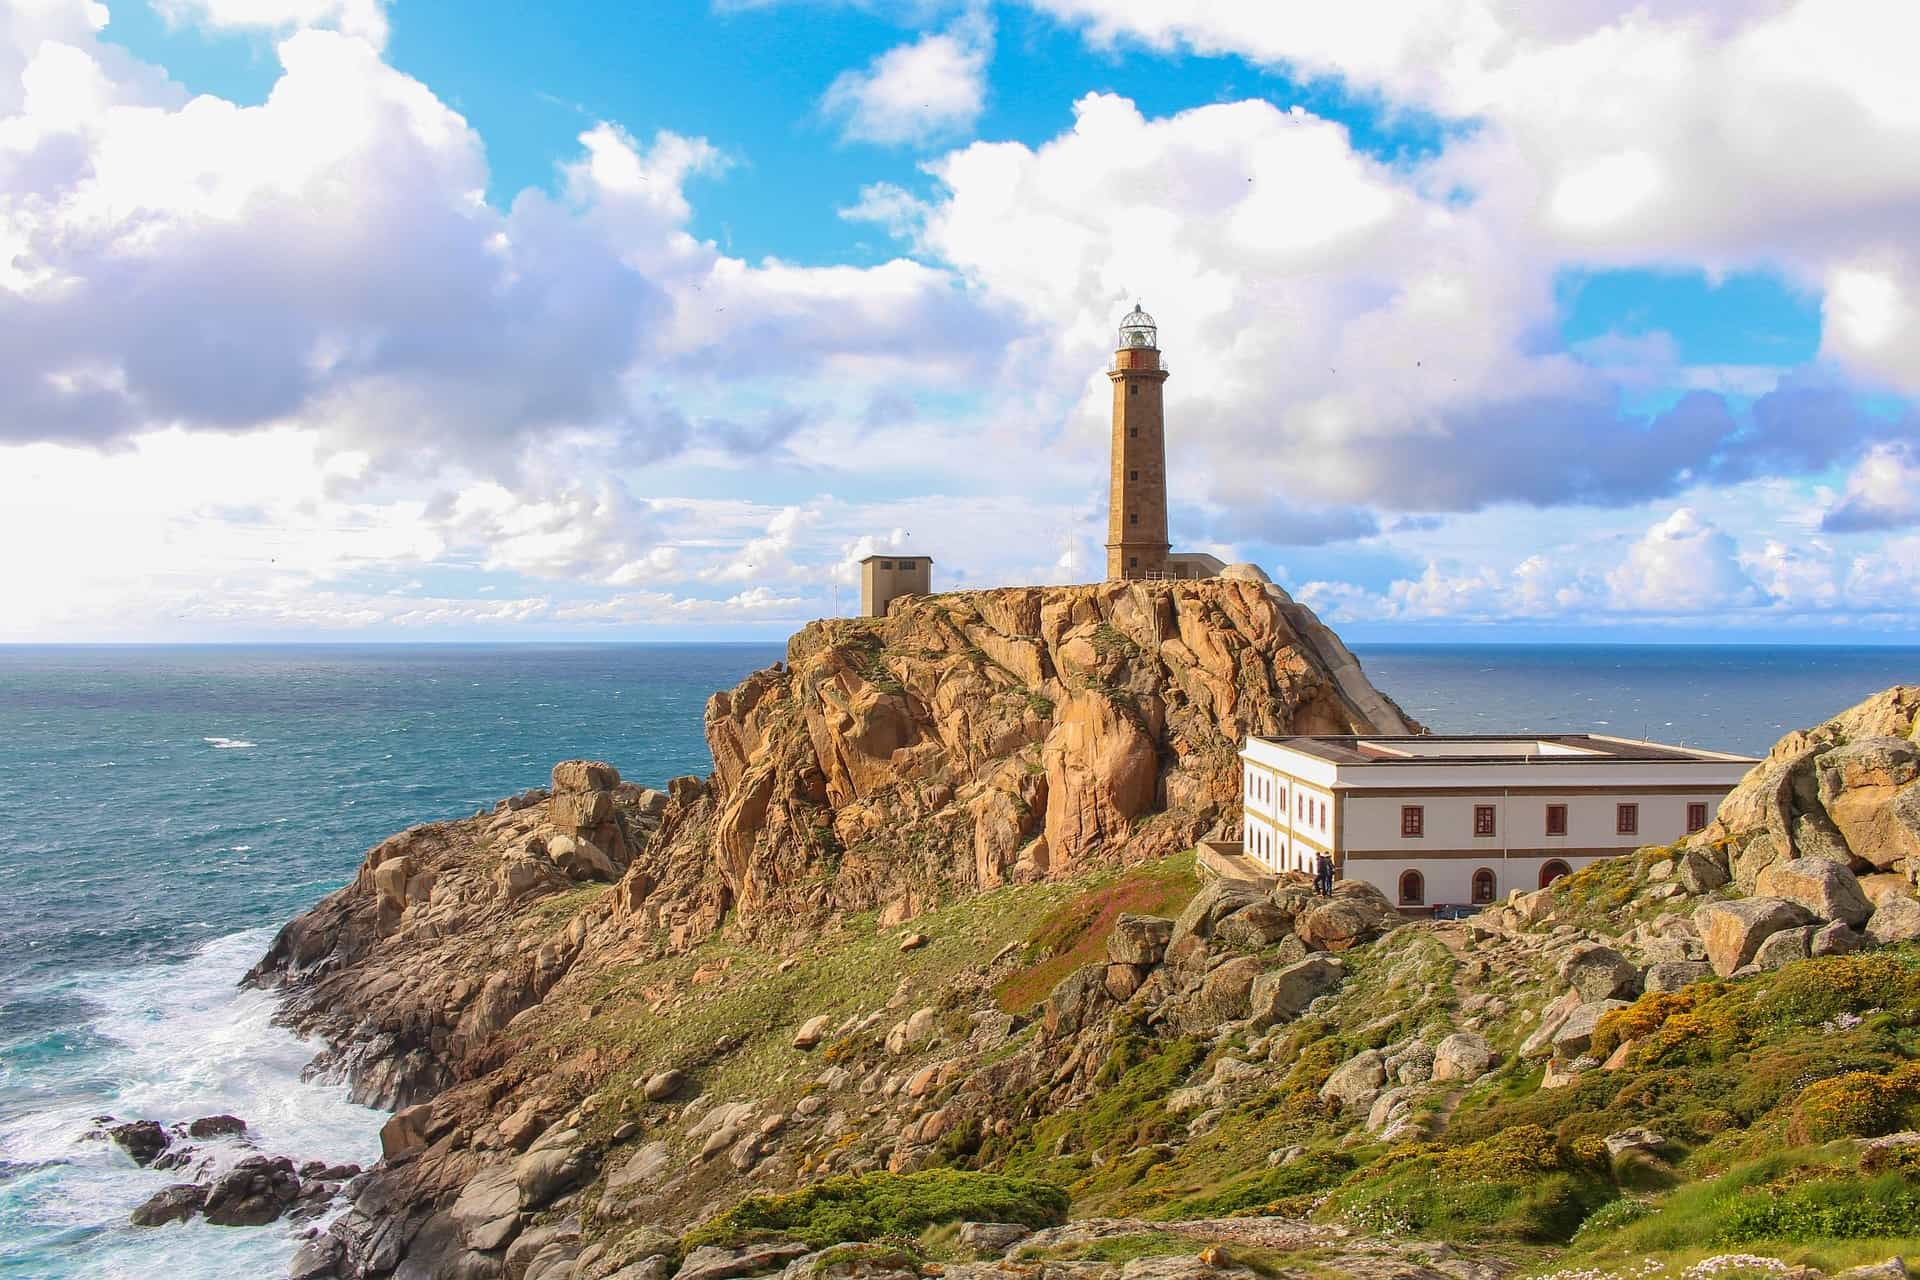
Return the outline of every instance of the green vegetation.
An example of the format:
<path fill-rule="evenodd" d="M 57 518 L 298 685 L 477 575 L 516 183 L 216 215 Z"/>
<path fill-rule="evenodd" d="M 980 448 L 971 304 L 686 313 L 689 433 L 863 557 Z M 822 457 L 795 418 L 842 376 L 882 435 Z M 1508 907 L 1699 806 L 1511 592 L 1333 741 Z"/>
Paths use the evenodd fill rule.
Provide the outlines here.
<path fill-rule="evenodd" d="M 1043 1180 L 984 1173 L 943 1169 L 908 1174 L 876 1173 L 827 1179 L 788 1194 L 749 1197 L 729 1212 L 696 1229 L 685 1238 L 686 1246 L 747 1241 L 762 1233 L 774 1233 L 820 1247 L 846 1242 L 915 1235 L 930 1226 L 966 1220 L 1020 1223 L 1035 1229 L 1064 1222 L 1068 1204 L 1067 1193 Z"/>
<path fill-rule="evenodd" d="M 1105 958 L 1105 942 L 1120 914 L 1174 915 L 1199 888 L 1192 853 L 1184 853 L 1103 877 L 1048 913 L 1025 940 L 1021 967 L 1000 982 L 995 993 L 1003 1010 L 1025 1013 L 1042 1000 L 1060 980 L 1080 966 Z"/>
<path fill-rule="evenodd" d="M 1562 1144 L 1540 1126 L 1521 1125 L 1472 1143 L 1448 1147 L 1429 1144 L 1394 1149 L 1343 1183 L 1328 1201 L 1329 1210 L 1376 1231 L 1430 1233 L 1450 1240 L 1508 1239 L 1531 1243 L 1559 1242 L 1569 1238 L 1592 1211 L 1616 1195 L 1606 1167 L 1604 1146 L 1596 1150 Z"/>

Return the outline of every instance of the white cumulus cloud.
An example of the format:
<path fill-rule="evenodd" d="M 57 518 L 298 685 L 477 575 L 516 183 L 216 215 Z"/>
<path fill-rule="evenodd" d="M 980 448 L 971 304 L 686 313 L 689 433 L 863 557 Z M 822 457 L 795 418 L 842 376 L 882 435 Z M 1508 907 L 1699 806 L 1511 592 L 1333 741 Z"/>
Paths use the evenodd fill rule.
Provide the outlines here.
<path fill-rule="evenodd" d="M 946 31 L 931 33 L 882 53 L 863 69 L 843 71 L 830 85 L 820 101 L 824 114 L 840 122 L 843 136 L 849 140 L 891 145 L 928 143 L 968 132 L 984 110 L 987 91 L 987 72 L 993 49 L 993 31 L 987 19 L 977 13 L 962 18 Z"/>

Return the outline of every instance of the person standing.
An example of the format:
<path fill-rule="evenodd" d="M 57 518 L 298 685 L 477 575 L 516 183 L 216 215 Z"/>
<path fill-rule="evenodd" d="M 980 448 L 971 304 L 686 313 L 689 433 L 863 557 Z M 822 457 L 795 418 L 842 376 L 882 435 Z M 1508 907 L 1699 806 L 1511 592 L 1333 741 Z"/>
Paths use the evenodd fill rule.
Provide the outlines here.
<path fill-rule="evenodd" d="M 1319 896 L 1326 897 L 1331 895 L 1334 879 L 1334 863 L 1327 851 L 1322 851 L 1316 854 L 1315 873 L 1315 891 Z"/>

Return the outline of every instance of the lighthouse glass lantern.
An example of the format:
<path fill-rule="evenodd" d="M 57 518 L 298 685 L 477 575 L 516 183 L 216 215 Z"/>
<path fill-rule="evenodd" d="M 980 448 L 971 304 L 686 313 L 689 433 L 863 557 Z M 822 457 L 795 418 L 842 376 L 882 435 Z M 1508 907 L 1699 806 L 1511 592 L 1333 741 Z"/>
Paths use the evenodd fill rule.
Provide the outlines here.
<path fill-rule="evenodd" d="M 1120 349 L 1133 348 L 1157 348 L 1157 329 L 1154 319 L 1136 303 L 1135 308 L 1123 318 L 1119 332 L 1119 345 Z"/>

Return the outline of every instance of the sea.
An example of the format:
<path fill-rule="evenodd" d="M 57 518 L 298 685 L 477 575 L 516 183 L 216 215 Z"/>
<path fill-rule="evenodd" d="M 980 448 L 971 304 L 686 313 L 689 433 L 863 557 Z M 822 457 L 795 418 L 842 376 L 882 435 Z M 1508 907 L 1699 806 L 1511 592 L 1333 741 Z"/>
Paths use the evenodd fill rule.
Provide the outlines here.
<path fill-rule="evenodd" d="M 171 1177 L 138 1168 L 112 1144 L 86 1137 L 98 1116 L 176 1123 L 224 1112 L 247 1120 L 247 1139 L 203 1145 L 217 1166 L 254 1152 L 339 1162 L 371 1162 L 384 1115 L 349 1103 L 340 1087 L 300 1080 L 315 1047 L 272 1025 L 272 997 L 238 984 L 283 921 L 350 878 L 370 845 L 413 822 L 464 816 L 545 780 L 554 760 L 583 756 L 613 761 L 627 779 L 652 785 L 712 767 L 700 728 L 706 697 L 783 654 L 772 644 L 0 647 L 0 1278 L 262 1280 L 281 1275 L 299 1242 L 286 1226 L 131 1228 L 126 1214 Z M 1888 684 L 1920 681 L 1920 647 L 1355 645 L 1367 673 L 1413 717 L 1439 732 L 1594 731 L 1761 754 L 1787 729 L 1816 723 Z"/>

